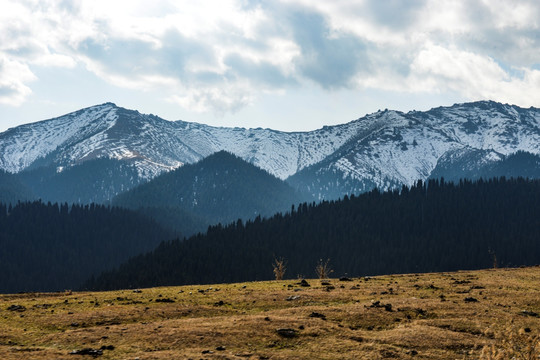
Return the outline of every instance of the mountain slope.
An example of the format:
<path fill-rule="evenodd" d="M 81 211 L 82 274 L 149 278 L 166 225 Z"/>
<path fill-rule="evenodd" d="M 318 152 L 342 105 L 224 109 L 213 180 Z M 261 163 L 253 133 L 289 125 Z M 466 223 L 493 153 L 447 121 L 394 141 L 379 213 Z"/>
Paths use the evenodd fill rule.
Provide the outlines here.
<path fill-rule="evenodd" d="M 431 173 L 430 178 L 442 178 L 452 181 L 458 181 L 465 178 L 470 179 L 501 177 L 515 177 L 540 178 L 540 155 L 536 155 L 522 151 L 505 156 L 496 152 L 488 150 L 465 150 L 446 154 L 440 158 L 435 168 Z"/>
<path fill-rule="evenodd" d="M 11 203 L 15 204 L 18 200 L 22 201 L 31 200 L 35 198 L 35 197 L 31 190 L 21 182 L 18 176 L 13 174 L 8 173 L 0 169 L 0 203 L 8 204 Z"/>
<path fill-rule="evenodd" d="M 106 203 L 113 197 L 134 187 L 143 181 L 138 175 L 137 167 L 129 161 L 106 158 L 96 158 L 65 168 L 52 165 L 39 167 L 29 170 L 24 170 L 16 175 L 25 186 L 32 190 L 33 194 L 44 201 L 87 204 L 94 203 Z"/>
<path fill-rule="evenodd" d="M 161 175 L 148 182 L 120 195 L 113 199 L 114 205 L 135 209 L 147 208 L 164 209 L 180 209 L 182 213 L 188 213 L 204 220 L 206 225 L 235 221 L 239 218 L 246 219 L 272 215 L 276 212 L 290 209 L 291 205 L 301 202 L 302 198 L 287 184 L 253 165 L 230 153 L 220 151 L 194 164 L 189 164 L 170 172 Z M 160 217 L 154 216 L 159 221 Z"/>
<path fill-rule="evenodd" d="M 61 153 L 55 159 L 53 152 L 59 153 L 62 148 L 69 148 L 83 142 L 89 142 L 99 137 L 102 132 L 112 126 L 116 119 L 115 113 L 110 111 L 111 104 L 104 104 L 79 111 L 54 119 L 19 126 L 8 130 L 0 134 L 0 168 L 10 172 L 17 172 L 27 168 L 39 160 L 38 163 L 44 163 L 44 157 L 49 156 L 49 163 L 53 159 L 58 162 L 64 160 Z M 92 150 L 88 148 L 88 152 L 80 154 L 70 149 L 70 158 L 82 161 L 91 154 Z M 69 157 L 66 152 L 63 157 Z"/>

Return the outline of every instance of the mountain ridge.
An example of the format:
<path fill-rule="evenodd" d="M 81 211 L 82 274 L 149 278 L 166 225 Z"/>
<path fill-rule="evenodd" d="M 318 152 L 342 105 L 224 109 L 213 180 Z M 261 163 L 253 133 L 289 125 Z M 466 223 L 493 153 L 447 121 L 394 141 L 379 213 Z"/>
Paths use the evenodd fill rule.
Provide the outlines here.
<path fill-rule="evenodd" d="M 159 174 L 200 160 L 218 151 L 228 151 L 282 179 L 287 179 L 299 190 L 311 193 L 314 199 L 336 198 L 347 193 L 366 191 L 374 187 L 386 189 L 428 179 L 435 168 L 440 168 L 439 162 L 450 158 L 453 154 L 482 151 L 486 157 L 478 156 L 474 159 L 480 163 L 492 161 L 496 153 L 501 158 L 522 150 L 540 156 L 540 110 L 533 107 L 527 109 L 491 101 L 479 101 L 420 111 L 403 112 L 391 110 L 379 111 L 346 123 L 304 132 L 286 132 L 270 129 L 217 127 L 179 120 L 171 121 L 119 107 L 112 103 L 104 103 L 56 118 L 19 126 L 0 134 L 0 169 L 14 173 L 43 166 L 54 166 L 59 170 L 96 158 L 107 157 L 128 162 L 138 170 L 139 183 L 152 179 Z M 456 169 L 451 169 L 453 176 L 459 175 Z"/>
<path fill-rule="evenodd" d="M 364 133 L 360 133 L 323 161 L 305 168 L 288 179 L 295 187 L 309 192 L 317 199 L 324 199 L 327 192 L 343 194 L 366 191 L 375 187 L 385 190 L 402 185 L 412 185 L 415 181 L 428 179 L 444 156 L 457 151 L 473 151 L 481 150 L 486 152 L 486 158 L 476 160 L 483 162 L 493 160 L 493 152 L 506 156 L 522 150 L 538 156 L 540 140 L 540 111 L 535 108 L 528 110 L 492 102 L 476 102 L 435 109 L 425 112 L 413 112 L 405 113 L 385 110 L 379 115 L 380 125 Z M 455 177 L 456 169 L 449 169 Z M 480 172 L 479 176 L 488 176 Z M 445 172 L 438 174 L 444 177 Z M 462 178 L 467 175 L 464 171 Z"/>
<path fill-rule="evenodd" d="M 18 172 L 37 161 L 41 164 L 55 162 L 62 166 L 68 166 L 94 156 L 106 156 L 118 159 L 133 159 L 137 164 L 142 178 L 150 179 L 164 170 L 171 170 L 186 163 L 192 163 L 220 150 L 231 151 L 282 179 L 294 173 L 303 166 L 319 161 L 339 147 L 342 141 L 336 144 L 332 138 L 325 146 L 315 146 L 310 139 L 323 131 L 342 135 L 341 131 L 345 124 L 309 132 L 298 132 L 290 133 L 267 129 L 257 129 L 214 127 L 207 125 L 182 121 L 168 121 L 153 115 L 142 114 L 137 111 L 118 107 L 111 103 L 104 103 L 59 117 L 17 127 L 0 134 L 0 168 L 10 172 Z M 55 131 L 71 119 L 79 120 L 81 129 L 86 131 L 79 132 L 79 138 L 86 137 L 77 143 L 72 143 L 71 131 L 67 131 L 65 142 L 53 141 L 44 141 L 43 137 L 57 139 Z M 22 149 L 14 149 L 13 142 L 9 142 L 10 136 L 23 131 L 22 139 L 18 139 Z M 99 132 L 88 134 L 89 126 L 97 127 L 96 122 L 86 122 L 92 116 L 101 121 Z M 141 137 L 158 142 L 159 148 L 155 145 L 144 148 L 140 146 Z M 49 124 L 56 124 L 45 136 L 31 136 Z M 45 143 L 40 151 L 28 152 L 36 148 L 28 144 Z M 38 161 L 47 157 L 54 160 Z M 135 118 L 145 121 L 134 122 Z M 30 135 L 28 129 L 34 130 Z M 146 145 L 152 144 L 147 140 Z M 290 156 L 296 152 L 296 156 Z"/>

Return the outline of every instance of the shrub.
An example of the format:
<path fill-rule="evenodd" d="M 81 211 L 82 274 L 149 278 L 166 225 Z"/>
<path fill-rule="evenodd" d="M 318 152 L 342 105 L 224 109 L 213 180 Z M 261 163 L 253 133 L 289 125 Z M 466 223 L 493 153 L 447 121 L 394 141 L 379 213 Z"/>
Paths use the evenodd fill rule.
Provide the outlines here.
<path fill-rule="evenodd" d="M 322 259 L 320 259 L 318 264 L 317 265 L 315 270 L 317 275 L 319 279 L 327 279 L 329 276 L 333 271 L 330 267 L 329 264 L 330 259 L 328 259 L 323 263 Z"/>
<path fill-rule="evenodd" d="M 282 258 L 278 259 L 274 259 L 273 268 L 273 272 L 275 276 L 275 280 L 283 280 L 285 272 L 286 272 L 286 261 Z"/>

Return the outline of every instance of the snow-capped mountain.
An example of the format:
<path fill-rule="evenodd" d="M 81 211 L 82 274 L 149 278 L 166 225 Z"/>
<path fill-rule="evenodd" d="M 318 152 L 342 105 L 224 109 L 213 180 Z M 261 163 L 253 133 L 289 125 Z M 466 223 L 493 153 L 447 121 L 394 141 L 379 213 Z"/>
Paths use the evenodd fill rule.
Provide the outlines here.
<path fill-rule="evenodd" d="M 318 162 L 333 152 L 356 133 L 356 124 L 352 123 L 308 132 L 288 133 L 265 129 L 224 128 L 180 121 L 167 121 L 155 116 L 121 108 L 111 103 L 107 103 L 78 111 L 58 118 L 25 125 L 10 129 L 0 135 L 0 168 L 10 172 L 18 172 L 29 167 L 55 164 L 61 169 L 98 157 L 106 157 L 131 161 L 136 164 L 142 178 L 151 178 L 163 171 L 179 167 L 186 163 L 192 163 L 220 150 L 228 150 L 282 179 L 286 178 L 304 167 Z"/>
<path fill-rule="evenodd" d="M 527 109 L 486 101 L 437 108 L 426 112 L 412 112 L 384 111 L 369 115 L 357 121 L 364 124 L 361 130 L 337 151 L 324 160 L 297 173 L 289 179 L 292 184 L 309 192 L 316 198 L 334 197 L 340 194 L 360 192 L 376 187 L 386 189 L 404 184 L 411 185 L 418 180 L 426 180 L 437 167 L 439 177 L 451 173 L 453 178 L 470 174 L 472 168 L 480 169 L 495 162 L 502 161 L 508 156 L 519 151 L 540 155 L 540 109 L 533 108 Z M 476 176 L 485 176 L 480 170 Z"/>
<path fill-rule="evenodd" d="M 527 109 L 486 101 L 437 108 L 426 112 L 380 111 L 348 123 L 308 132 L 284 132 L 267 129 L 224 128 L 180 121 L 167 121 L 153 115 L 146 115 L 108 103 L 88 108 L 57 118 L 20 126 L 0 134 L 0 168 L 13 173 L 42 166 L 55 166 L 58 171 L 98 158 L 110 158 L 124 161 L 135 166 L 141 179 L 150 179 L 160 173 L 201 159 L 220 150 L 227 150 L 282 179 L 287 179 L 294 185 L 310 192 L 315 198 L 334 197 L 347 193 L 367 190 L 375 186 L 385 188 L 407 184 L 430 177 L 434 169 L 449 169 L 454 164 L 471 167 L 503 160 L 508 155 L 521 151 L 540 156 L 540 109 L 533 108 Z M 467 159 L 475 159 L 470 164 Z"/>

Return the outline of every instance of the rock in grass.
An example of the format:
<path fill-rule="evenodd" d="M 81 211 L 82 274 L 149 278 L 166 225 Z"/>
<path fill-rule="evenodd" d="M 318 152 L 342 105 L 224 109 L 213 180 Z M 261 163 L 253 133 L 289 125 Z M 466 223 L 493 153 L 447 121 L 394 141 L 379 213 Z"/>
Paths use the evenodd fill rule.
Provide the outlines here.
<path fill-rule="evenodd" d="M 168 298 L 159 298 L 155 300 L 155 302 L 168 303 L 172 303 L 176 302 L 172 299 Z"/>
<path fill-rule="evenodd" d="M 102 356 L 103 354 L 103 350 L 99 349 L 86 348 L 79 350 L 75 350 L 69 353 L 71 355 L 89 355 L 95 357 Z"/>
<path fill-rule="evenodd" d="M 524 316 L 539 317 L 539 314 L 535 312 L 527 310 L 523 310 L 519 313 Z"/>
<path fill-rule="evenodd" d="M 298 334 L 299 333 L 295 330 L 290 328 L 278 328 L 280 329 L 276 329 L 276 331 L 278 334 L 279 335 L 286 338 L 293 338 L 297 336 Z"/>
<path fill-rule="evenodd" d="M 326 320 L 326 316 L 323 314 L 315 312 L 313 312 L 308 316 L 314 318 L 319 318 L 325 320 Z"/>
<path fill-rule="evenodd" d="M 26 307 L 25 307 L 21 305 L 12 305 L 7 308 L 8 311 L 13 311 L 22 312 L 26 311 Z"/>
<path fill-rule="evenodd" d="M 466 302 L 477 302 L 479 301 L 475 298 L 471 297 L 467 297 L 463 300 Z"/>

